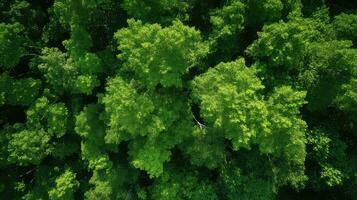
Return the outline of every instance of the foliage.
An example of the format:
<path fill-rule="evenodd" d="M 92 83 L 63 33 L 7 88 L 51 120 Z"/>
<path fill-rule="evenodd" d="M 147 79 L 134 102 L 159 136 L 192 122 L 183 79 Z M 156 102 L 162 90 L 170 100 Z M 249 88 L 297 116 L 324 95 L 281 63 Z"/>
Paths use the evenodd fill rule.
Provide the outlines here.
<path fill-rule="evenodd" d="M 219 200 L 326 199 L 356 199 L 357 177 L 357 26 L 357 4 L 352 1 L 294 0 L 95 0 L 59 0 L 47 1 L 7 0 L 0 3 L 0 199 L 46 200 L 50 199 L 131 200 Z"/>
<path fill-rule="evenodd" d="M 357 19 L 357 15 L 353 14 L 347 14 L 343 13 L 337 16 L 336 16 L 333 22 L 333 26 L 339 39 L 350 40 L 356 45 L 357 41 Z"/>
<path fill-rule="evenodd" d="M 238 0 L 236 1 L 227 1 L 230 3 L 225 4 L 222 8 L 214 10 L 210 14 L 210 21 L 212 25 L 212 31 L 210 35 L 211 51 L 216 51 L 220 52 L 225 56 L 232 54 L 238 42 L 239 35 L 243 30 L 246 23 L 246 17 L 245 13 L 246 9 L 246 5 Z"/>
<path fill-rule="evenodd" d="M 304 134 L 306 126 L 305 122 L 298 117 L 300 107 L 305 103 L 304 98 L 306 93 L 293 91 L 289 86 L 277 87 L 267 99 L 263 97 L 259 91 L 264 88 L 261 84 L 260 80 L 256 77 L 254 68 L 246 68 L 243 58 L 234 62 L 228 63 L 222 63 L 196 78 L 193 83 L 193 98 L 199 102 L 201 109 L 201 113 L 207 127 L 211 127 L 217 129 L 217 133 L 223 133 L 222 136 L 231 141 L 233 146 L 233 150 L 237 151 L 243 147 L 247 149 L 251 149 L 253 145 L 258 145 L 261 153 L 270 154 L 280 160 L 285 160 L 285 163 L 280 163 L 274 167 L 275 172 L 280 184 L 284 184 L 284 182 L 289 182 L 293 185 L 297 186 L 305 180 L 303 173 L 305 156 L 306 155 Z M 281 164 L 285 166 L 278 166 Z"/>
<path fill-rule="evenodd" d="M 73 194 L 75 190 L 79 187 L 79 183 L 76 179 L 75 175 L 72 171 L 68 170 L 67 170 L 57 178 L 55 182 L 56 182 L 56 187 L 50 190 L 49 193 L 49 198 L 54 200 L 67 199 L 69 200 L 74 198 Z"/>
<path fill-rule="evenodd" d="M 45 131 L 40 129 L 41 130 L 25 130 L 12 134 L 8 146 L 9 155 L 8 160 L 11 162 L 18 163 L 19 165 L 34 164 L 39 164 L 44 157 L 49 154 L 50 146 L 49 141 L 50 137 Z"/>
<path fill-rule="evenodd" d="M 342 89 L 341 93 L 343 93 L 336 98 L 337 105 L 338 103 L 339 108 L 347 113 L 351 114 L 352 119 L 353 118 L 356 116 L 357 112 L 356 108 L 357 106 L 357 90 L 356 92 L 357 84 L 357 80 L 355 79 L 351 79 L 350 82 L 346 83 L 347 84 L 342 85 Z"/>
<path fill-rule="evenodd" d="M 155 0 L 157 1 L 149 0 L 124 0 L 122 4 L 123 7 L 129 16 L 134 18 L 140 20 L 153 23 L 157 22 L 164 23 L 170 23 L 173 19 L 177 18 L 181 20 L 188 20 L 189 16 L 187 13 L 196 0 L 166 0 Z"/>
<path fill-rule="evenodd" d="M 123 70 L 135 73 L 136 76 L 150 87 L 154 87 L 160 84 L 165 87 L 175 86 L 176 87 L 182 87 L 181 76 L 188 72 L 188 70 L 198 64 L 200 58 L 202 58 L 207 52 L 207 48 L 202 41 L 199 31 L 185 25 L 178 21 L 174 21 L 171 27 L 163 28 L 158 24 L 144 24 L 140 21 L 128 20 L 129 28 L 124 28 L 118 31 L 115 36 L 119 44 L 118 48 L 121 52 L 117 57 L 124 61 Z"/>
<path fill-rule="evenodd" d="M 102 99 L 107 115 L 108 127 L 105 139 L 107 143 L 111 143 L 118 144 L 123 141 L 129 141 L 129 155 L 133 160 L 132 162 L 135 167 L 145 170 L 152 176 L 157 176 L 161 174 L 163 170 L 162 163 L 169 160 L 171 154 L 169 150 L 181 141 L 187 135 L 191 129 L 189 117 L 188 104 L 178 96 L 161 95 L 149 92 L 140 94 L 135 87 L 134 82 L 129 83 L 125 83 L 121 77 L 116 77 L 109 81 L 106 90 L 106 94 Z"/>
<path fill-rule="evenodd" d="M 261 98 L 256 93 L 263 88 L 259 80 L 254 74 L 255 72 L 251 69 L 246 68 L 243 58 L 235 62 L 227 63 L 222 63 L 196 78 L 193 83 L 193 98 L 200 102 L 201 114 L 204 119 L 207 126 L 217 128 L 222 130 L 218 132 L 224 133 L 226 138 L 232 140 L 235 151 L 241 147 L 249 147 L 250 142 L 258 137 L 258 134 L 264 135 L 268 133 L 267 127 L 268 123 L 266 117 L 268 113 Z"/>
<path fill-rule="evenodd" d="M 214 200 L 218 199 L 217 195 L 214 189 L 214 186 L 203 178 L 199 179 L 199 175 L 197 171 L 184 171 L 173 168 L 169 168 L 154 184 L 152 190 L 152 199 L 160 199 L 164 200 L 175 199 L 186 199 L 201 200 L 205 199 Z"/>
<path fill-rule="evenodd" d="M 0 23 L 0 57 L 0 67 L 3 69 L 8 70 L 13 68 L 19 63 L 21 58 L 25 51 L 23 43 L 25 42 L 25 37 L 21 36 L 23 29 L 23 27 L 18 23 L 10 24 Z"/>
<path fill-rule="evenodd" d="M 97 67 L 95 66 L 100 62 L 98 58 L 90 56 L 91 54 L 87 55 L 84 59 L 84 63 L 80 66 L 85 69 L 80 69 L 68 55 L 55 48 L 44 48 L 40 57 L 41 63 L 42 64 L 38 65 L 39 70 L 43 72 L 47 82 L 54 91 L 61 94 L 65 92 L 70 93 L 81 93 L 90 94 L 95 87 L 99 85 L 99 82 L 96 77 L 91 71 L 96 69 L 92 69 L 88 66 Z M 86 71 L 85 68 L 89 68 L 90 71 Z M 90 66 L 89 63 L 94 64 Z"/>
<path fill-rule="evenodd" d="M 251 26 L 260 26 L 265 23 L 270 23 L 276 21 L 282 17 L 283 3 L 281 0 L 265 0 L 261 1 L 253 0 L 248 0 L 247 3 L 247 13 L 250 27 Z"/>
<path fill-rule="evenodd" d="M 15 105 L 22 106 L 27 106 L 34 102 L 38 95 L 41 84 L 41 81 L 32 78 L 14 79 L 5 73 L 0 75 L 0 100 L 0 105 L 5 104 Z"/>

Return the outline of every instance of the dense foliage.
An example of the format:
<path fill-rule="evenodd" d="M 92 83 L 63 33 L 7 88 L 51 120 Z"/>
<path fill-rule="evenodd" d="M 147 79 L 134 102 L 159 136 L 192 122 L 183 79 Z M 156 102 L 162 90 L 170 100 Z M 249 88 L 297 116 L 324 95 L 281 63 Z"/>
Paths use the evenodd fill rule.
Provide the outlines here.
<path fill-rule="evenodd" d="M 27 0 L 2 0 L 0 7 L 0 199 L 45 200 L 69 200 L 73 199 L 104 200 L 220 200 L 327 199 L 357 200 L 357 5 L 354 1 L 316 0 L 66 0 L 31 1 Z"/>

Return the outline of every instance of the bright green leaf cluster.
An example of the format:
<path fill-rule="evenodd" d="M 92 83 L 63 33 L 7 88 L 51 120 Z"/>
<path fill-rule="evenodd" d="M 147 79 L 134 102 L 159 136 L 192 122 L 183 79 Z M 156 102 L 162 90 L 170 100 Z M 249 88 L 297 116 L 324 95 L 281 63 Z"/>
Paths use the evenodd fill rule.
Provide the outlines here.
<path fill-rule="evenodd" d="M 135 73 L 136 77 L 147 84 L 150 87 L 154 87 L 160 84 L 165 87 L 182 87 L 182 76 L 187 73 L 189 69 L 198 64 L 201 58 L 206 55 L 208 48 L 202 41 L 199 31 L 185 25 L 178 21 L 174 21 L 171 27 L 163 28 L 158 24 L 144 24 L 140 21 L 136 21 L 131 19 L 132 20 L 128 20 L 129 27 L 120 30 L 114 35 L 120 45 L 118 49 L 122 52 L 117 57 L 124 61 L 123 70 Z"/>
<path fill-rule="evenodd" d="M 50 140 L 50 136 L 44 130 L 41 129 L 37 130 L 23 130 L 16 133 L 12 134 L 8 146 L 9 155 L 8 160 L 11 162 L 17 163 L 20 165 L 36 164 L 38 165 L 44 157 L 50 154 L 50 150 L 51 146 L 49 142 Z"/>
<path fill-rule="evenodd" d="M 63 103 L 51 104 L 46 97 L 40 97 L 27 111 L 27 124 L 30 128 L 37 129 L 43 129 L 51 135 L 58 137 L 62 137 L 66 133 L 68 116 L 68 111 L 66 107 Z"/>
<path fill-rule="evenodd" d="M 134 81 L 127 83 L 120 77 L 116 77 L 108 82 L 106 94 L 101 101 L 104 104 L 108 119 L 107 120 L 108 129 L 105 138 L 106 142 L 111 143 L 118 144 L 123 141 L 131 141 L 129 147 L 129 155 L 132 157 L 134 166 L 148 171 L 152 176 L 156 176 L 162 173 L 162 163 L 169 160 L 170 154 L 169 149 L 180 142 L 184 136 L 189 133 L 190 127 L 188 107 L 187 103 L 178 96 L 159 95 L 151 92 L 139 93 Z M 180 129 L 172 129 L 176 127 Z"/>
<path fill-rule="evenodd" d="M 100 62 L 97 57 L 92 57 L 91 54 L 87 54 L 84 58 L 86 60 L 80 60 L 85 63 L 79 66 L 72 59 L 68 57 L 67 53 L 62 53 L 59 49 L 53 48 L 46 48 L 42 50 L 42 55 L 40 55 L 41 63 L 38 67 L 41 72 L 43 72 L 47 82 L 51 87 L 54 91 L 61 94 L 66 92 L 69 93 L 78 93 L 91 94 L 92 90 L 100 84 L 95 75 L 95 73 L 91 72 L 94 69 L 88 66 L 91 62 L 94 67 L 98 66 Z M 83 67 L 84 69 L 78 68 Z"/>
<path fill-rule="evenodd" d="M 249 147 L 249 145 L 259 134 L 263 135 L 268 134 L 267 125 L 268 127 L 267 115 L 268 113 L 261 97 L 257 93 L 264 88 L 260 81 L 255 75 L 254 69 L 248 69 L 245 65 L 244 60 L 242 59 L 229 63 L 222 63 L 200 76 L 196 78 L 192 84 L 193 90 L 193 98 L 200 102 L 201 114 L 208 126 L 221 129 L 220 132 L 224 133 L 226 138 L 231 139 L 235 150 L 241 147 Z"/>
<path fill-rule="evenodd" d="M 304 163 L 306 154 L 305 149 L 305 135 L 306 123 L 299 118 L 299 109 L 305 102 L 304 98 L 306 93 L 292 90 L 291 87 L 285 86 L 276 88 L 266 101 L 260 90 L 264 88 L 256 75 L 255 69 L 246 67 L 243 58 L 234 62 L 228 63 L 221 63 L 207 72 L 195 78 L 192 84 L 193 90 L 193 97 L 199 103 L 202 116 L 205 121 L 205 125 L 209 128 L 218 129 L 210 134 L 217 134 L 221 133 L 221 137 L 228 139 L 233 143 L 233 150 L 238 150 L 242 147 L 249 149 L 254 145 L 258 145 L 260 149 L 261 153 L 267 153 L 274 157 L 285 160 L 285 163 L 281 163 L 282 166 L 276 166 L 276 175 L 281 185 L 287 182 L 297 186 L 304 182 Z"/>
<path fill-rule="evenodd" d="M 49 191 L 49 199 L 54 200 L 60 200 L 69 199 L 67 200 L 75 199 L 74 197 L 74 193 L 77 188 L 79 187 L 79 183 L 76 179 L 76 174 L 74 173 L 70 170 L 67 170 L 57 178 L 55 182 L 56 182 L 56 187 Z"/>

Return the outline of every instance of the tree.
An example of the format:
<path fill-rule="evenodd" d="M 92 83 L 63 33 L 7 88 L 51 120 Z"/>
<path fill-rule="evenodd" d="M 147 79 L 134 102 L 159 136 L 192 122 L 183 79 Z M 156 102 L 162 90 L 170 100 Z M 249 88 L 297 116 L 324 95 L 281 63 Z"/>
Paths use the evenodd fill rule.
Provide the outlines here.
<path fill-rule="evenodd" d="M 231 141 L 234 151 L 245 149 L 251 150 L 256 144 L 259 148 L 259 152 L 266 155 L 270 164 L 269 169 L 272 174 L 265 184 L 274 184 L 269 188 L 277 188 L 288 183 L 297 188 L 301 187 L 306 179 L 304 172 L 304 163 L 306 154 L 305 149 L 305 137 L 306 123 L 299 116 L 299 108 L 305 103 L 304 98 L 306 93 L 295 91 L 290 87 L 286 86 L 279 87 L 274 89 L 271 95 L 265 97 L 260 93 L 264 87 L 256 75 L 255 69 L 246 67 L 243 58 L 234 62 L 218 64 L 215 68 L 210 69 L 205 73 L 195 78 L 192 83 L 193 93 L 193 99 L 200 104 L 200 112 L 204 121 L 205 126 L 217 131 L 208 132 L 207 135 L 212 134 L 219 134 L 219 137 L 223 137 Z M 259 187 L 245 182 L 245 187 Z M 205 157 L 202 157 L 205 163 Z M 204 148 L 207 144 L 200 148 Z"/>
<path fill-rule="evenodd" d="M 268 112 L 261 97 L 255 93 L 264 88 L 260 81 L 255 75 L 254 69 L 247 69 L 243 59 L 241 59 L 234 62 L 228 63 L 221 63 L 207 72 L 195 78 L 192 83 L 193 93 L 193 97 L 200 105 L 200 112 L 205 121 L 206 126 L 221 129 L 219 132 L 232 141 L 234 150 L 237 150 L 241 147 L 249 147 L 251 142 L 261 135 L 268 134 L 267 126 L 268 122 L 266 119 Z"/>
<path fill-rule="evenodd" d="M 25 52 L 24 46 L 25 38 L 22 36 L 23 32 L 23 27 L 18 23 L 10 24 L 0 23 L 0 61 L 1 59 L 0 64 L 1 69 L 8 70 L 13 69 L 19 63 L 21 58 Z"/>
<path fill-rule="evenodd" d="M 135 74 L 135 78 L 146 84 L 149 87 L 153 88 L 159 84 L 165 87 L 182 87 L 183 84 L 181 78 L 191 68 L 198 64 L 201 58 L 205 56 L 208 50 L 206 45 L 202 41 L 199 31 L 185 25 L 178 21 L 174 21 L 170 27 L 163 28 L 158 24 L 144 24 L 140 21 L 130 19 L 128 22 L 129 27 L 121 29 L 114 35 L 119 44 L 118 48 L 121 52 L 118 56 L 123 62 L 123 70 Z"/>
<path fill-rule="evenodd" d="M 8 160 L 19 165 L 37 164 L 38 165 L 45 156 L 49 155 L 51 151 L 50 136 L 43 130 L 26 130 L 26 129 L 13 134 L 12 134 L 8 145 L 8 149 L 9 155 Z"/>
<path fill-rule="evenodd" d="M 353 78 L 349 82 L 342 85 L 342 89 L 340 95 L 337 96 L 336 99 L 337 106 L 342 110 L 350 115 L 353 122 L 357 113 L 356 111 L 357 99 L 357 93 L 356 88 L 357 80 Z"/>
<path fill-rule="evenodd" d="M 81 158 L 88 161 L 88 169 L 92 171 L 93 175 L 88 182 L 92 185 L 84 194 L 87 199 L 110 199 L 121 198 L 132 191 L 125 189 L 126 184 L 135 183 L 137 174 L 135 170 L 124 163 L 120 162 L 120 158 L 114 161 L 109 160 L 108 152 L 112 151 L 116 152 L 116 150 L 107 146 L 104 140 L 105 133 L 104 131 L 105 125 L 98 115 L 100 114 L 102 109 L 100 105 L 88 105 L 76 118 L 76 124 L 75 131 L 82 137 L 81 148 Z"/>
<path fill-rule="evenodd" d="M 91 94 L 92 90 L 100 84 L 97 78 L 94 73 L 92 73 L 93 68 L 88 69 L 91 62 L 94 68 L 99 65 L 100 61 L 97 57 L 93 57 L 89 55 L 84 58 L 85 59 L 84 64 L 80 65 L 82 67 L 86 69 L 80 69 L 78 65 L 72 60 L 74 59 L 69 58 L 67 53 L 62 53 L 59 49 L 53 48 L 44 48 L 40 57 L 41 63 L 38 67 L 41 72 L 43 72 L 47 82 L 51 89 L 55 92 L 60 94 L 67 93 L 78 93 Z"/>
<path fill-rule="evenodd" d="M 148 0 L 124 0 L 122 4 L 123 7 L 130 17 L 146 22 L 166 24 L 177 18 L 181 20 L 188 20 L 189 17 L 188 12 L 196 0 L 190 1 L 186 0 L 182 1 L 176 0 L 160 0 L 156 1 Z"/>
<path fill-rule="evenodd" d="M 107 132 L 105 139 L 107 143 L 118 144 L 124 141 L 129 141 L 129 154 L 135 167 L 145 170 L 153 177 L 158 176 L 163 172 L 163 163 L 169 160 L 171 154 L 170 149 L 181 142 L 184 137 L 190 133 L 191 127 L 189 107 L 183 98 L 179 96 L 160 94 L 148 91 L 140 94 L 136 88 L 134 80 L 127 84 L 121 77 L 115 77 L 109 81 L 106 90 L 106 94 L 101 98 L 101 102 L 104 106 L 106 112 Z"/>
<path fill-rule="evenodd" d="M 71 32 L 71 37 L 67 40 L 63 41 L 63 44 L 68 52 L 64 54 L 56 49 L 52 49 L 44 48 L 42 51 L 43 57 L 42 55 L 43 64 L 39 66 L 40 69 L 54 73 L 65 74 L 61 76 L 66 79 L 58 82 L 64 82 L 63 88 L 59 87 L 59 92 L 63 92 L 63 90 L 73 90 L 77 93 L 91 94 L 92 90 L 99 85 L 99 81 L 96 76 L 102 71 L 102 64 L 100 58 L 94 53 L 89 52 L 89 49 L 92 45 L 92 38 L 85 28 L 86 24 L 86 18 L 89 14 L 91 9 L 95 8 L 99 2 L 93 1 L 80 2 L 74 1 L 67 2 L 66 0 L 57 0 L 54 5 L 54 11 L 59 17 L 60 22 L 65 25 L 69 25 Z M 53 64 L 57 64 L 61 63 L 57 70 L 49 70 L 50 67 L 47 62 L 56 62 Z M 56 78 L 49 77 L 48 80 L 56 80 Z M 71 87 L 71 89 L 67 89 L 67 87 Z"/>
<path fill-rule="evenodd" d="M 247 11 L 248 24 L 251 26 L 255 27 L 259 27 L 267 23 L 275 22 L 276 21 L 282 17 L 283 3 L 281 0 L 268 0 L 260 1 L 252 0 L 248 0 L 247 3 L 247 7 L 248 13 Z"/>
<path fill-rule="evenodd" d="M 9 104 L 9 105 L 20 106 L 26 106 L 30 105 L 35 101 L 38 96 L 41 84 L 41 81 L 37 79 L 30 78 L 14 79 L 14 78 L 9 76 L 9 75 L 5 73 L 0 75 L 0 105 Z"/>
<path fill-rule="evenodd" d="M 171 167 L 167 169 L 163 175 L 158 179 L 154 183 L 151 190 L 151 199 L 160 199 L 164 200 L 175 199 L 186 199 L 201 200 L 205 199 L 214 200 L 218 199 L 215 189 L 212 183 L 200 177 L 198 171 L 179 170 Z"/>
<path fill-rule="evenodd" d="M 76 174 L 71 171 L 71 170 L 68 169 L 55 180 L 56 184 L 55 188 L 51 189 L 49 192 L 49 199 L 54 200 L 74 199 L 74 194 L 75 190 L 79 187 L 79 183 L 76 179 Z"/>
<path fill-rule="evenodd" d="M 344 40 L 351 40 L 354 44 L 356 47 L 357 40 L 357 36 L 356 38 L 357 32 L 357 15 L 353 14 L 347 14 L 343 13 L 337 16 L 336 16 L 333 22 L 333 26 L 336 32 L 338 38 Z"/>
<path fill-rule="evenodd" d="M 261 75 L 265 80 L 265 84 L 270 88 L 275 85 L 279 85 L 288 84 L 308 91 L 307 97 L 309 110 L 314 111 L 323 109 L 332 104 L 340 88 L 340 86 L 351 78 L 355 65 L 355 59 L 356 55 L 355 50 L 351 48 L 352 44 L 347 41 L 340 41 L 335 39 L 330 25 L 325 24 L 321 21 L 324 17 L 322 13 L 317 13 L 315 19 L 296 19 L 289 22 L 283 22 L 272 24 L 263 28 L 263 32 L 258 34 L 258 39 L 247 49 L 247 53 L 253 56 L 256 61 L 256 67 L 260 69 Z"/>
<path fill-rule="evenodd" d="M 238 40 L 239 35 L 243 30 L 246 24 L 246 5 L 239 0 L 230 1 L 220 9 L 216 9 L 210 13 L 210 21 L 212 25 L 212 32 L 210 35 L 210 41 L 211 45 L 210 49 L 217 51 L 220 51 L 221 54 L 228 57 L 237 46 L 239 45 Z"/>
<path fill-rule="evenodd" d="M 283 72 L 298 69 L 305 64 L 303 63 L 309 43 L 323 40 L 326 36 L 319 30 L 319 23 L 311 19 L 303 19 L 299 18 L 288 22 L 280 22 L 265 26 L 263 28 L 262 32 L 258 32 L 258 39 L 246 50 L 249 55 L 256 59 L 265 59 L 270 66 L 275 68 L 283 67 Z"/>
<path fill-rule="evenodd" d="M 68 111 L 66 107 L 63 103 L 59 103 L 51 104 L 47 97 L 42 97 L 37 99 L 35 103 L 26 111 L 27 117 L 27 126 L 33 129 L 42 129 L 46 131 L 50 135 L 59 138 L 66 134 L 67 129 Z"/>

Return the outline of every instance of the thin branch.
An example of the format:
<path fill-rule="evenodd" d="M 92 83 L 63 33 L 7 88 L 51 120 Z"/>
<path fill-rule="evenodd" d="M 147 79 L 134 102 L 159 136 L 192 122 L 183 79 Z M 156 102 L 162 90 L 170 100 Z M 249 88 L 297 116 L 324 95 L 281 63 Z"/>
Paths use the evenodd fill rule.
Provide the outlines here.
<path fill-rule="evenodd" d="M 26 47 L 37 49 L 43 49 L 41 47 L 37 46 L 30 45 Z"/>
<path fill-rule="evenodd" d="M 199 122 L 196 118 L 192 112 L 192 114 L 193 118 L 199 126 L 201 128 L 199 129 L 204 129 L 205 127 L 205 125 L 204 124 Z"/>
<path fill-rule="evenodd" d="M 20 178 L 21 178 L 26 175 L 30 174 L 32 172 L 37 169 L 36 167 L 32 169 L 21 175 Z"/>
<path fill-rule="evenodd" d="M 38 56 L 40 54 L 27 53 L 25 54 L 20 55 L 22 56 Z"/>

